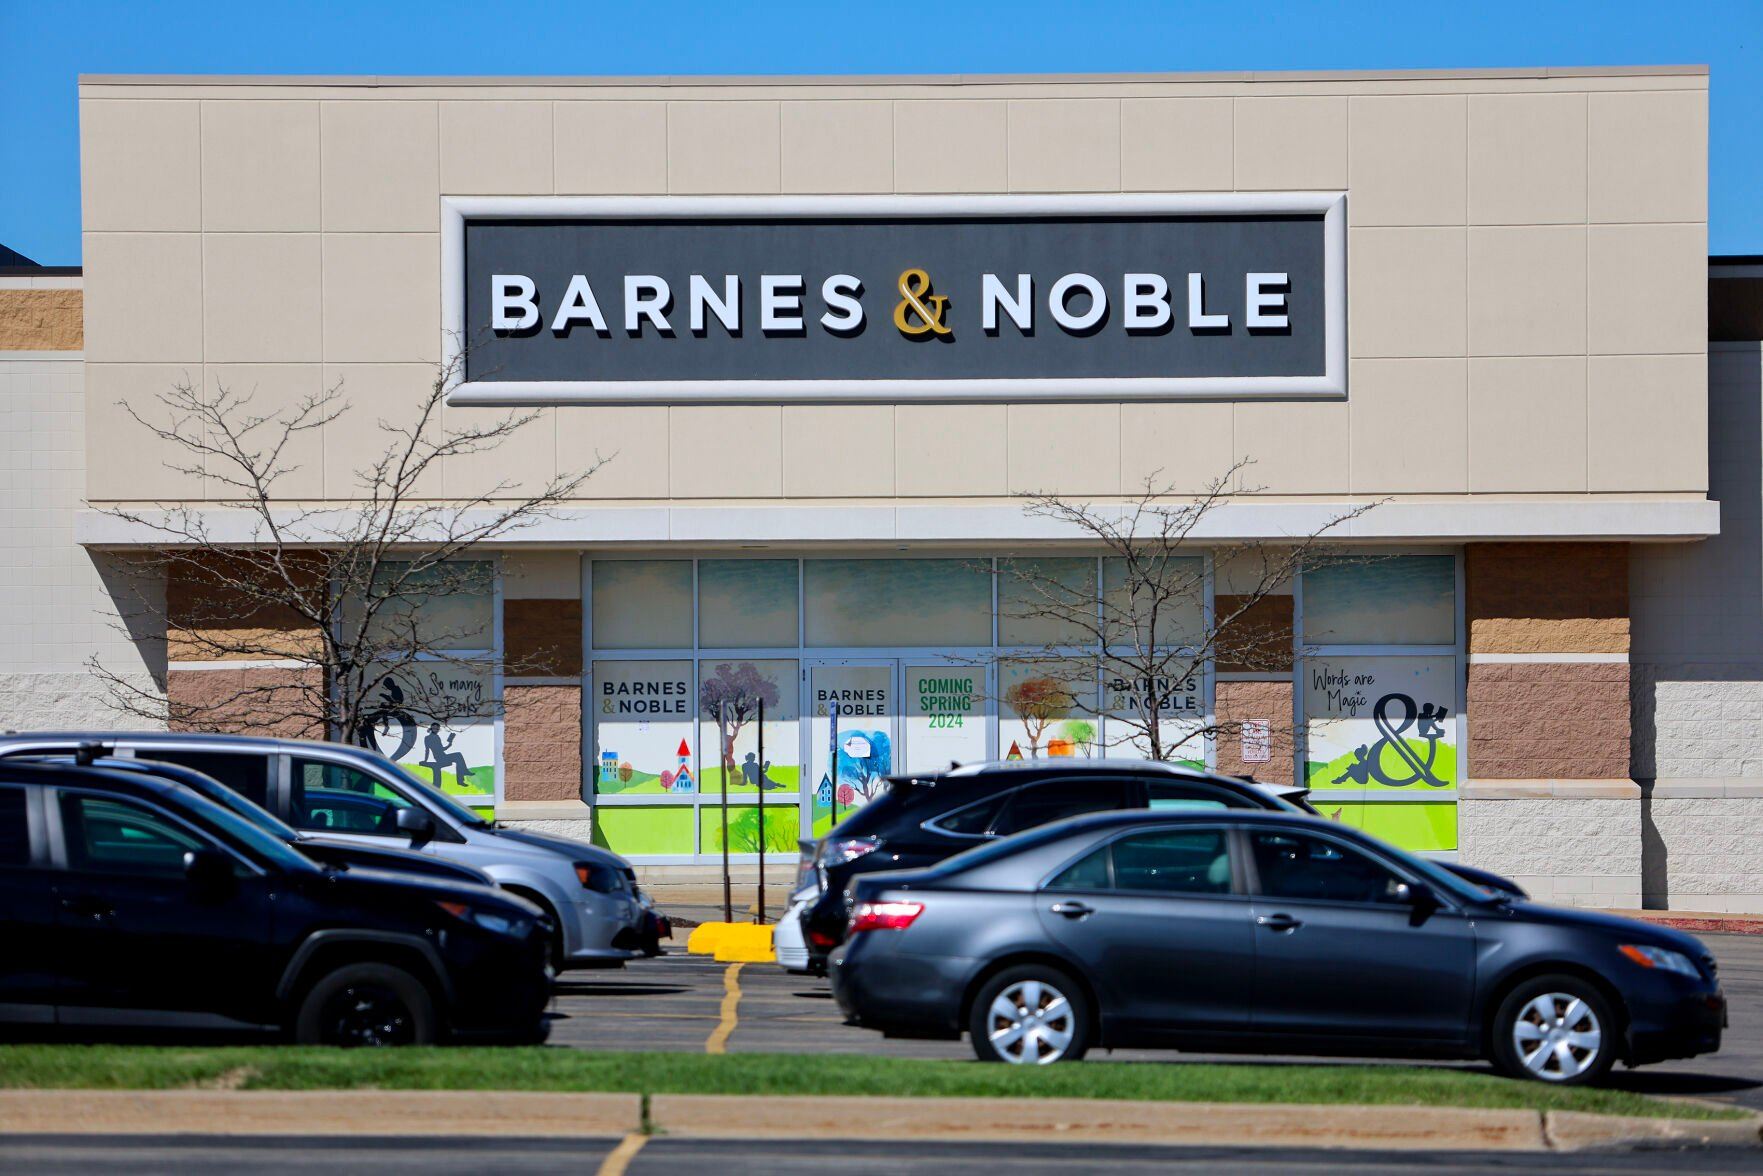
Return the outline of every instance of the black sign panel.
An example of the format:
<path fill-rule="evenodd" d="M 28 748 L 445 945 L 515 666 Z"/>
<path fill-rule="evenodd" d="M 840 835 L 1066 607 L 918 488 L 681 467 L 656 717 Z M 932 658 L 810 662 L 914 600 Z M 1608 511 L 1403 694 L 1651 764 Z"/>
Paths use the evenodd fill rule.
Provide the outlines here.
<path fill-rule="evenodd" d="M 736 211 L 715 215 L 632 215 L 642 202 L 623 201 L 609 215 L 541 215 L 467 211 L 459 216 L 455 330 L 466 345 L 465 385 L 515 399 L 524 385 L 552 400 L 585 399 L 823 399 L 1037 395 L 1200 394 L 1335 392 L 1345 277 L 1326 209 L 958 215 L 809 215 L 798 208 L 766 216 L 761 203 L 723 202 Z"/>

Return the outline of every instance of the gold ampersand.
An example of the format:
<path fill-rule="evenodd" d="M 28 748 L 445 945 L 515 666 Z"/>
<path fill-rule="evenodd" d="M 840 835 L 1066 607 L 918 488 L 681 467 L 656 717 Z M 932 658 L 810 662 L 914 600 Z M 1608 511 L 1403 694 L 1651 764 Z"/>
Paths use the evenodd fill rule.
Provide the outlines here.
<path fill-rule="evenodd" d="M 893 311 L 893 322 L 903 334 L 916 337 L 932 332 L 944 336 L 952 334 L 952 329 L 942 322 L 948 301 L 948 297 L 930 294 L 931 283 L 927 273 L 923 269 L 911 268 L 902 272 L 898 280 L 898 289 L 902 298 Z M 908 322 L 908 313 L 916 314 L 919 321 L 915 324 Z"/>

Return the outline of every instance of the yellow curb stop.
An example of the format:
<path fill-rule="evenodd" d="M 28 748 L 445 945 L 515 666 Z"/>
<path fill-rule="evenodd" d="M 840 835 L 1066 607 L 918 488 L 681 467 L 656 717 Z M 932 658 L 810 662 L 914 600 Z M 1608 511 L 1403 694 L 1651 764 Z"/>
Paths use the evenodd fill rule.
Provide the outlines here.
<path fill-rule="evenodd" d="M 774 927 L 770 925 L 734 924 L 729 927 L 718 940 L 714 952 L 714 958 L 717 962 L 740 963 L 764 963 L 775 962 L 776 956 L 773 941 Z"/>

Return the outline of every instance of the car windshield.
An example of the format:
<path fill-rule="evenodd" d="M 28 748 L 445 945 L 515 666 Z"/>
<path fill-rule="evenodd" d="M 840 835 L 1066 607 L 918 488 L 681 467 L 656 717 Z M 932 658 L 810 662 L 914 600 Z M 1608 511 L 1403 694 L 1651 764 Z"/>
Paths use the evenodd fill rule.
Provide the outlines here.
<path fill-rule="evenodd" d="M 194 816 L 251 852 L 286 870 L 310 870 L 318 868 L 313 862 L 259 825 L 239 815 L 230 808 L 217 803 L 181 784 L 173 802 L 185 808 Z"/>
<path fill-rule="evenodd" d="M 417 779 L 390 760 L 376 753 L 371 753 L 367 755 L 375 761 L 375 766 L 391 779 L 397 781 L 398 788 L 421 797 L 426 803 L 445 812 L 452 820 L 469 827 L 489 827 L 491 823 L 443 792 Z"/>
<path fill-rule="evenodd" d="M 300 836 L 299 832 L 247 798 L 192 769 L 179 771 L 155 771 L 162 778 L 171 780 L 224 808 L 285 842 L 297 840 Z"/>
<path fill-rule="evenodd" d="M 1485 905 L 1493 900 L 1487 891 L 1426 859 L 1399 849 L 1383 841 L 1373 839 L 1381 852 L 1394 858 L 1438 888 L 1461 900 Z"/>

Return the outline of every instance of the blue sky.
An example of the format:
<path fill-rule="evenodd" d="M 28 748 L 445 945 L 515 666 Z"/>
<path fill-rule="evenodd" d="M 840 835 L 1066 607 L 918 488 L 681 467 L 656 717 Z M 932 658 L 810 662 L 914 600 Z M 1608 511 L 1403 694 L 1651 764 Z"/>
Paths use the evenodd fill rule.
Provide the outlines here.
<path fill-rule="evenodd" d="M 80 261 L 76 79 L 80 73 L 543 74 L 1126 72 L 1232 69 L 1404 68 L 1693 63 L 1712 67 L 1710 252 L 1763 254 L 1763 0 L 1650 2 L 1364 2 L 1135 3 L 1059 0 L 971 3 L 960 0 L 722 3 L 483 2 L 337 3 L 0 0 L 0 241 L 47 265 Z"/>

